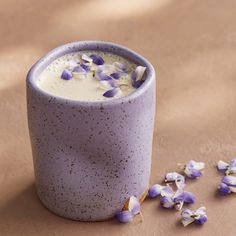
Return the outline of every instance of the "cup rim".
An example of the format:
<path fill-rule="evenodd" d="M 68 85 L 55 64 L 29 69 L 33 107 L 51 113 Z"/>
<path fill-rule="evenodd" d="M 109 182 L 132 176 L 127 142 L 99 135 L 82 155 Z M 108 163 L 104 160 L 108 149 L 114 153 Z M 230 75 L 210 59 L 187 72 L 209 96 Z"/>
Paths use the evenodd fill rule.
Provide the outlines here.
<path fill-rule="evenodd" d="M 139 54 L 132 50 L 122 45 L 116 44 L 111 42 L 86 40 L 87 41 L 77 41 L 65 44 L 55 48 L 40 58 L 30 69 L 27 75 L 26 81 L 35 91 L 39 93 L 44 97 L 49 98 L 47 99 L 55 98 L 57 101 L 62 102 L 70 103 L 74 105 L 76 104 L 82 106 L 108 106 L 123 103 L 129 102 L 136 99 L 146 92 L 148 91 L 149 87 L 153 85 L 152 80 L 155 80 L 155 71 L 151 63 L 145 58 Z M 147 67 L 147 73 L 145 81 L 140 87 L 131 93 L 125 96 L 108 100 L 87 101 L 79 100 L 58 96 L 47 92 L 39 87 L 36 83 L 37 74 L 40 68 L 48 66 L 51 62 L 55 60 L 61 56 L 71 53 L 86 50 L 95 50 L 99 51 L 103 51 L 112 53 L 125 58 L 131 61 L 139 61 L 141 65 Z M 129 55 L 126 58 L 123 54 Z M 115 50 L 116 52 L 112 51 Z"/>

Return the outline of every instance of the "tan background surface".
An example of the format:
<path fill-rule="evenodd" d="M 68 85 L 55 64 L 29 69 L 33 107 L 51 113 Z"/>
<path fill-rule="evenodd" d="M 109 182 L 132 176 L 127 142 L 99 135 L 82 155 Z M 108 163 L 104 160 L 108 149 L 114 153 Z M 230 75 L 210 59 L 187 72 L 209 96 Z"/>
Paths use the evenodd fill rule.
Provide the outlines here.
<path fill-rule="evenodd" d="M 111 235 L 156 235 L 160 236 L 179 235 L 236 235 L 236 195 L 221 199 L 217 196 L 216 189 L 221 177 L 214 166 L 218 159 L 230 160 L 236 153 L 236 90 L 236 0 L 182 0 L 158 0 L 111 1 L 100 0 L 68 1 L 62 0 L 40 1 L 20 0 L 0 0 L 0 157 L 0 236 L 22 236 L 34 235 L 38 236 Z M 190 159 L 201 160 L 207 162 L 207 167 L 202 178 L 195 182 L 190 182 L 187 189 L 195 193 L 199 199 L 193 208 L 206 205 L 210 221 L 203 227 L 190 226 L 184 229 L 179 222 L 180 216 L 178 212 L 160 209 L 158 200 L 146 201 L 142 207 L 144 220 L 141 225 L 137 219 L 132 224 L 124 225 L 118 224 L 115 220 L 99 223 L 80 223 L 58 217 L 46 210 L 40 203 L 35 194 L 31 153 L 26 120 L 25 77 L 28 69 L 38 58 L 53 48 L 67 42 L 87 39 L 93 39 L 111 41 L 122 44 L 144 55 L 154 64 L 158 75 L 158 109 L 156 122 L 151 183 L 160 182 L 167 171 L 178 170 L 177 163 L 184 163 Z"/>

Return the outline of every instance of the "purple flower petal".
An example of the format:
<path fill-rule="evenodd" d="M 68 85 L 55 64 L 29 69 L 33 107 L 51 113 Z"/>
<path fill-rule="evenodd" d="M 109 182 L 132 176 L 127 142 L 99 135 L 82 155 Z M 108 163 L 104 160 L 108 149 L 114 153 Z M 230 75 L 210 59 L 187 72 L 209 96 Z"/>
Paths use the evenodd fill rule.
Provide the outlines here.
<path fill-rule="evenodd" d="M 161 191 L 161 194 L 162 196 L 171 197 L 175 194 L 174 193 L 173 189 L 169 186 L 165 186 Z"/>
<path fill-rule="evenodd" d="M 118 90 L 117 88 L 113 88 L 113 89 L 107 91 L 102 95 L 105 97 L 109 98 L 113 97 L 117 94 Z"/>
<path fill-rule="evenodd" d="M 219 171 L 220 171 L 224 170 L 223 171 L 227 170 L 228 166 L 229 166 L 228 163 L 225 162 L 221 160 L 219 162 L 218 160 L 217 167 Z"/>
<path fill-rule="evenodd" d="M 222 179 L 222 183 L 224 183 L 230 186 L 236 186 L 236 177 L 234 176 L 226 175 L 228 176 L 224 176 Z"/>
<path fill-rule="evenodd" d="M 231 191 L 228 185 L 224 183 L 221 183 L 219 187 L 219 190 L 222 195 L 227 195 L 231 193 Z"/>
<path fill-rule="evenodd" d="M 236 158 L 235 158 L 231 160 L 229 165 L 230 165 L 231 168 L 236 167 Z"/>
<path fill-rule="evenodd" d="M 131 196 L 128 203 L 128 210 L 134 215 L 139 214 L 141 209 L 140 203 L 138 199 L 134 196 Z"/>
<path fill-rule="evenodd" d="M 205 215 L 200 215 L 199 218 L 196 219 L 196 222 L 201 225 L 202 225 L 207 222 L 207 216 Z"/>
<path fill-rule="evenodd" d="M 179 201 L 183 201 L 184 203 L 191 204 L 195 203 L 196 199 L 196 197 L 193 193 L 185 191 L 183 193 L 175 197 L 174 199 L 175 203 L 177 200 L 177 202 Z"/>
<path fill-rule="evenodd" d="M 121 73 L 117 72 L 115 72 L 109 75 L 114 79 L 118 80 L 121 76 Z"/>
<path fill-rule="evenodd" d="M 167 197 L 165 196 L 161 198 L 160 203 L 162 207 L 167 208 L 173 208 L 175 204 L 171 197 Z"/>
<path fill-rule="evenodd" d="M 71 71 L 68 70 L 66 69 L 62 72 L 61 77 L 63 80 L 68 80 L 72 79 L 73 76 Z"/>
<path fill-rule="evenodd" d="M 98 55 L 94 54 L 90 55 L 90 58 L 92 58 L 94 64 L 99 65 L 103 65 L 104 63 L 104 61 L 102 57 Z"/>
<path fill-rule="evenodd" d="M 124 64 L 119 62 L 114 62 L 113 65 L 120 71 L 127 73 L 128 71 L 127 65 Z"/>
<path fill-rule="evenodd" d="M 98 73 L 98 78 L 101 80 L 107 80 L 105 81 L 109 80 L 113 80 L 111 76 L 109 76 L 104 73 Z"/>
<path fill-rule="evenodd" d="M 148 192 L 148 196 L 151 198 L 154 198 L 160 195 L 162 190 L 162 189 L 165 187 L 158 184 L 156 184 L 151 187 L 150 188 Z"/>
<path fill-rule="evenodd" d="M 132 221 L 133 219 L 133 215 L 130 211 L 126 210 L 127 211 L 121 211 L 116 213 L 116 218 L 122 223 L 127 223 Z"/>
<path fill-rule="evenodd" d="M 84 73 L 85 71 L 81 66 L 77 66 L 71 71 L 77 73 L 82 73 L 80 72 Z"/>
<path fill-rule="evenodd" d="M 112 80 L 108 80 L 108 82 L 112 88 L 118 88 L 118 85 L 116 81 Z"/>
<path fill-rule="evenodd" d="M 132 82 L 132 86 L 135 88 L 139 88 L 144 82 L 144 80 L 136 80 Z"/>
<path fill-rule="evenodd" d="M 85 70 L 83 71 L 89 72 L 90 71 L 90 67 L 89 66 L 82 63 L 81 65 L 80 63 L 81 68 Z"/>
<path fill-rule="evenodd" d="M 202 174 L 201 170 L 203 170 L 205 166 L 205 163 L 201 162 L 197 162 L 193 160 L 190 160 L 186 165 L 184 171 L 184 172 L 189 178 L 194 179 L 200 177 Z"/>

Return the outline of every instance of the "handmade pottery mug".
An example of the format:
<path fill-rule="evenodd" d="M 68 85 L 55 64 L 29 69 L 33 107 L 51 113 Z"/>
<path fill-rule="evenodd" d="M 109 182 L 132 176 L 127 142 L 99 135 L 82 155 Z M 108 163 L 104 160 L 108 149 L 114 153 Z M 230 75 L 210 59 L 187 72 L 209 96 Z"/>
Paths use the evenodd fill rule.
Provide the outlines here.
<path fill-rule="evenodd" d="M 95 41 L 81 41 L 64 45 L 55 49 L 42 58 L 32 67 L 27 76 L 27 97 L 28 121 L 33 157 L 37 193 L 41 201 L 49 210 L 63 217 L 83 221 L 99 221 L 113 217 L 117 211 L 122 209 L 125 201 L 132 195 L 139 197 L 146 191 L 149 185 L 155 112 L 156 92 L 155 72 L 152 65 L 144 58 L 130 49 L 112 43 Z M 128 96 L 104 101 L 88 102 L 68 99 L 51 95 L 38 87 L 36 81 L 40 73 L 55 59 L 66 54 L 84 50 L 95 50 L 109 52 L 118 55 L 147 68 L 145 73 L 146 79 L 142 86 Z"/>

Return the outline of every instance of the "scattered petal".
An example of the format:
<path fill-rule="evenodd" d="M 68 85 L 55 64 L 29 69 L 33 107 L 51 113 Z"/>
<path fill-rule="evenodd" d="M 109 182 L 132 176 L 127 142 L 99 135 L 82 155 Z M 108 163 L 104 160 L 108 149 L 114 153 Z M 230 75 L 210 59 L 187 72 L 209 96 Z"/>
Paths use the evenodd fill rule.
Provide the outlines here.
<path fill-rule="evenodd" d="M 173 208 L 175 204 L 172 198 L 170 197 L 165 196 L 161 198 L 160 203 L 162 207 L 167 208 Z"/>
<path fill-rule="evenodd" d="M 156 184 L 154 185 L 150 188 L 148 192 L 148 196 L 151 198 L 154 198 L 160 195 L 162 190 L 164 190 L 162 189 L 166 187 L 158 184 Z"/>
<path fill-rule="evenodd" d="M 218 160 L 217 166 L 218 170 L 222 171 L 223 169 L 223 171 L 227 170 L 227 169 L 229 166 L 229 164 L 221 160 L 219 162 Z"/>
<path fill-rule="evenodd" d="M 105 97 L 109 98 L 113 97 L 117 94 L 118 90 L 117 88 L 113 88 L 113 89 L 107 91 L 102 95 Z"/>
<path fill-rule="evenodd" d="M 142 78 L 146 70 L 146 67 L 141 66 L 137 66 L 135 70 L 133 72 L 131 76 L 131 77 L 133 81 L 137 81 L 142 80 Z"/>
<path fill-rule="evenodd" d="M 134 196 L 131 196 L 128 202 L 128 210 L 134 215 L 138 214 L 140 213 L 140 209 L 141 209 L 139 200 Z"/>
<path fill-rule="evenodd" d="M 181 220 L 183 225 L 186 226 L 194 222 L 198 223 L 198 224 L 202 225 L 206 222 L 207 222 L 206 208 L 203 206 L 201 207 L 195 211 L 192 211 L 188 209 L 186 209 L 181 212 L 181 216 L 182 218 Z"/>
<path fill-rule="evenodd" d="M 66 69 L 62 72 L 61 77 L 63 80 L 68 80 L 72 79 L 73 76 L 71 71 Z"/>
<path fill-rule="evenodd" d="M 179 195 L 175 197 L 174 196 L 174 201 L 181 201 L 187 204 L 192 204 L 196 202 L 196 196 L 191 192 L 185 191 Z"/>
<path fill-rule="evenodd" d="M 122 223 L 127 223 L 132 221 L 133 219 L 133 215 L 130 211 L 126 210 L 125 211 L 121 211 L 116 213 L 116 218 Z"/>
<path fill-rule="evenodd" d="M 222 179 L 222 183 L 224 183 L 231 186 L 236 186 L 236 177 L 234 176 L 226 175 L 228 176 L 224 176 Z"/>
<path fill-rule="evenodd" d="M 219 187 L 219 190 L 222 195 L 227 195 L 231 193 L 231 191 L 228 185 L 224 183 L 221 183 Z"/>
<path fill-rule="evenodd" d="M 169 186 L 165 186 L 161 191 L 161 196 L 171 197 L 174 196 L 174 192 L 173 189 Z"/>
<path fill-rule="evenodd" d="M 190 160 L 185 166 L 184 173 L 190 178 L 194 179 L 199 177 L 203 174 L 202 173 L 201 171 L 205 168 L 205 163 L 201 162 L 197 162 L 193 160 Z"/>
<path fill-rule="evenodd" d="M 98 55 L 94 54 L 90 55 L 90 57 L 93 61 L 94 64 L 99 65 L 103 65 L 104 63 L 104 61 L 102 57 Z"/>
<path fill-rule="evenodd" d="M 112 77 L 107 75 L 104 73 L 98 73 L 98 76 L 100 80 L 112 80 Z"/>

